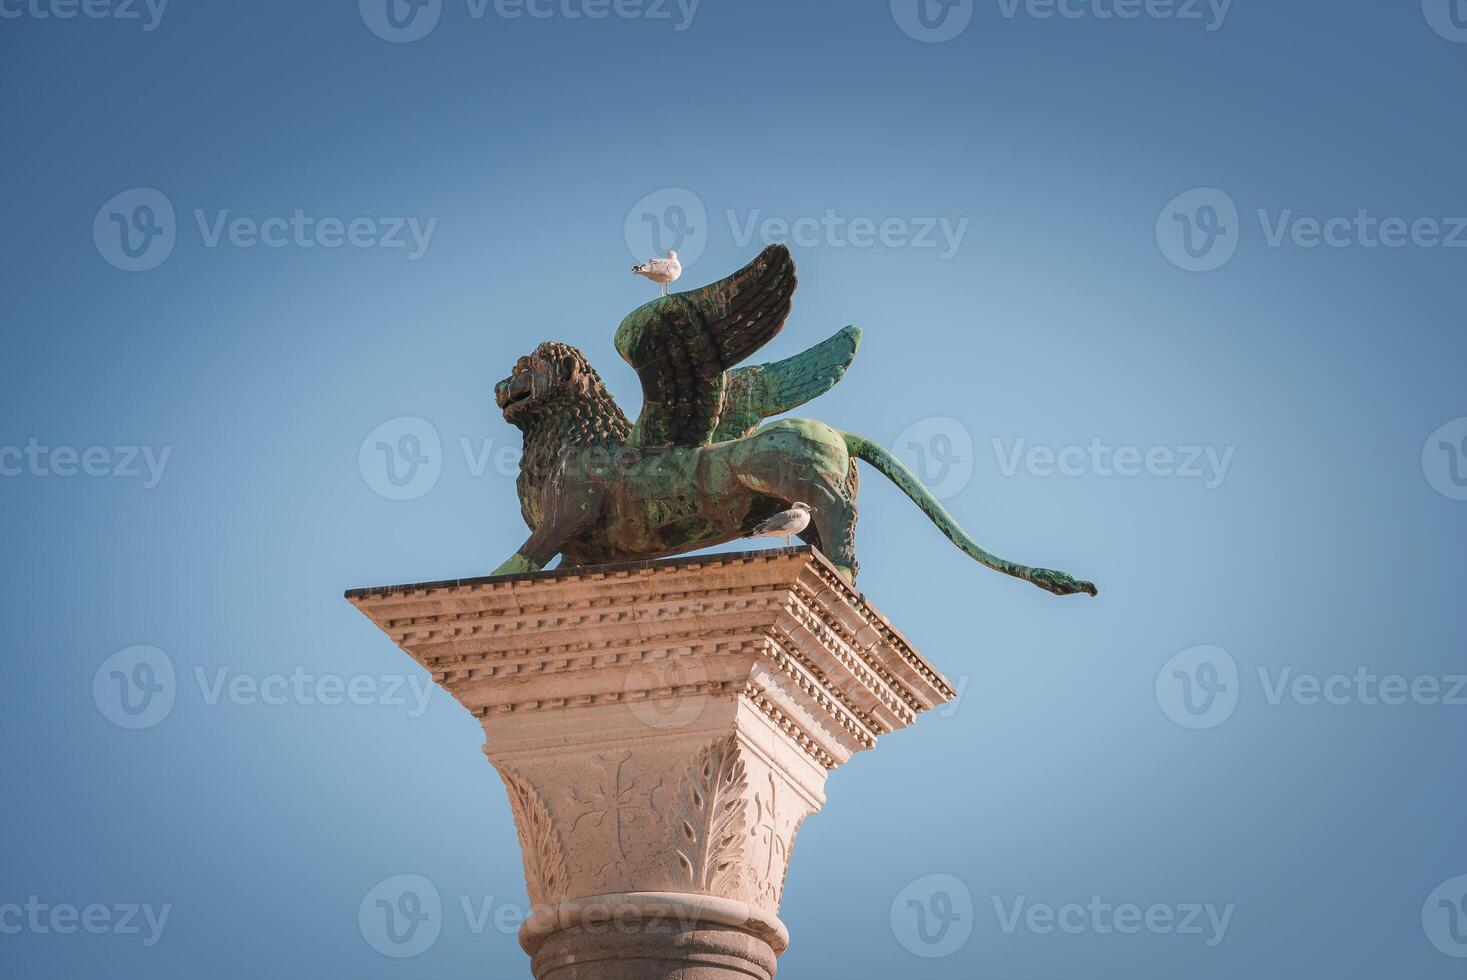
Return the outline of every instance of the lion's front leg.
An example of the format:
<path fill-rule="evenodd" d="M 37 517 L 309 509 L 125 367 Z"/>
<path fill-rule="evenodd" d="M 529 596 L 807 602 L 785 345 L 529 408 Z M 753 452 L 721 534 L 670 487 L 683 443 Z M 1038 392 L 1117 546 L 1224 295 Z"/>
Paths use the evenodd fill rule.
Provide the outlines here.
<path fill-rule="evenodd" d="M 599 495 L 589 488 L 579 491 L 548 492 L 542 506 L 543 519 L 518 551 L 493 571 L 491 575 L 506 575 L 540 570 L 558 555 L 571 539 L 600 515 Z"/>
<path fill-rule="evenodd" d="M 536 571 L 543 567 L 543 563 L 536 562 L 524 555 L 522 551 L 518 551 L 495 569 L 490 575 L 497 576 Z"/>

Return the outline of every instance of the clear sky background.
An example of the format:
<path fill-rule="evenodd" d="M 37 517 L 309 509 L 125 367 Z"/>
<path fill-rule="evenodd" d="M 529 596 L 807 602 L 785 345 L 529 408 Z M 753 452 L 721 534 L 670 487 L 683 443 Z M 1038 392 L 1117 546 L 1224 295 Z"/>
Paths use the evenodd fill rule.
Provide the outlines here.
<path fill-rule="evenodd" d="M 0 973 L 8 977 L 526 977 L 514 930 L 463 912 L 524 908 L 520 862 L 503 788 L 482 757 L 479 724 L 441 692 L 416 704 L 426 676 L 340 596 L 344 588 L 486 574 L 524 539 L 512 478 L 518 434 L 494 410 L 491 385 L 541 339 L 578 344 L 633 415 L 639 386 L 610 343 L 621 316 L 656 293 L 627 266 L 673 244 L 687 258 L 684 288 L 727 275 L 771 241 L 790 240 L 802 284 L 770 358 L 790 355 L 855 322 L 866 340 L 842 385 L 801 412 L 883 441 L 921 469 L 968 531 L 1001 555 L 1095 579 L 1101 596 L 1060 599 L 974 565 L 876 472 L 865 470 L 858 535 L 863 590 L 962 691 L 962 698 L 834 774 L 826 809 L 802 826 L 781 914 L 795 936 L 780 973 L 792 977 L 1455 977 L 1467 952 L 1464 726 L 1463 655 L 1467 473 L 1466 194 L 1467 8 L 1455 0 L 1018 3 L 669 3 L 399 4 L 391 21 L 384 3 L 176 0 L 163 6 L 0 0 L 0 330 L 0 518 L 6 663 L 0 694 Z M 408 959 L 379 954 L 357 909 L 381 881 L 422 875 L 442 901 L 437 940 Z M 1103 908 L 1043 928 L 1067 904 L 1226 910 L 1226 924 L 1120 932 Z M 320 704 L 324 677 L 359 680 L 365 704 Z M 98 933 L 64 933 L 66 905 L 93 912 Z M 161 929 L 121 920 L 129 903 L 168 913 Z M 923 931 L 908 900 L 951 922 Z M 1411 685 L 1403 699 L 1381 697 L 1386 674 Z M 288 680 L 282 705 L 248 695 Z"/>

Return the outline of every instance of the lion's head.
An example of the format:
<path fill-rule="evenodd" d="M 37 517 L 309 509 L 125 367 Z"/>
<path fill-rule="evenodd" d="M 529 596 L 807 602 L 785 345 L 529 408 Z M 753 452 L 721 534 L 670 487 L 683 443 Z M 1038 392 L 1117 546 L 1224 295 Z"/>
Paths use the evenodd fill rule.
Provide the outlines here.
<path fill-rule="evenodd" d="M 546 422 L 560 423 L 552 427 L 563 430 L 568 423 L 579 430 L 578 435 L 623 438 L 631 426 L 613 400 L 598 375 L 581 352 L 573 346 L 556 342 L 543 342 L 534 351 L 518 360 L 510 376 L 495 385 L 495 399 L 506 420 L 526 432 L 543 427 Z"/>

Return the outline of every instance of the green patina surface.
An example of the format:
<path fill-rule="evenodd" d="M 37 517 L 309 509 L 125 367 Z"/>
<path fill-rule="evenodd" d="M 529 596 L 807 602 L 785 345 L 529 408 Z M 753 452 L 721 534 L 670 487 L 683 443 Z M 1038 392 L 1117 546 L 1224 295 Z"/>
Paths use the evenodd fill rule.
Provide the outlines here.
<path fill-rule="evenodd" d="M 776 244 L 724 281 L 657 299 L 629 313 L 616 332 L 615 347 L 641 379 L 645 403 L 635 425 L 624 415 L 580 350 L 548 341 L 517 362 L 512 374 L 496 386 L 496 399 L 508 421 L 523 431 L 525 443 L 517 489 L 530 537 L 494 574 L 536 571 L 560 555 L 563 567 L 665 557 L 741 538 L 764 520 L 799 500 L 811 505 L 811 523 L 800 537 L 821 550 L 850 582 L 856 578 L 855 532 L 859 458 L 900 487 L 960 549 L 983 564 L 1058 594 L 1097 593 L 1094 585 L 1058 571 L 1010 563 L 979 547 L 903 464 L 873 440 L 808 419 L 788 418 L 763 424 L 823 393 L 838 382 L 858 349 L 861 331 L 852 325 L 795 357 L 764 365 L 737 366 L 779 332 L 786 320 L 797 278 L 789 250 Z"/>

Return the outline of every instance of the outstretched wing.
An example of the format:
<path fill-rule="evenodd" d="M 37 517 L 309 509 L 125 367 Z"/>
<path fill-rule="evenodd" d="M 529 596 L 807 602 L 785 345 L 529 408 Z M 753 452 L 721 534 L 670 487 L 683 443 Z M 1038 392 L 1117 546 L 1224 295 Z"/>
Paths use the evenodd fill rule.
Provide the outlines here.
<path fill-rule="evenodd" d="M 839 382 L 859 347 L 861 336 L 860 327 L 850 325 L 825 341 L 797 355 L 777 362 L 740 368 L 728 373 L 723 407 L 712 441 L 719 442 L 739 438 L 752 432 L 764 419 L 790 410 L 822 394 Z"/>
<path fill-rule="evenodd" d="M 634 310 L 621 322 L 614 341 L 619 354 L 639 373 L 645 404 L 628 440 L 632 446 L 699 446 L 711 442 L 724 403 L 725 370 L 742 361 L 774 336 L 784 324 L 797 281 L 793 260 L 785 245 L 771 245 L 743 269 L 726 278 L 703 288 L 661 297 Z"/>

